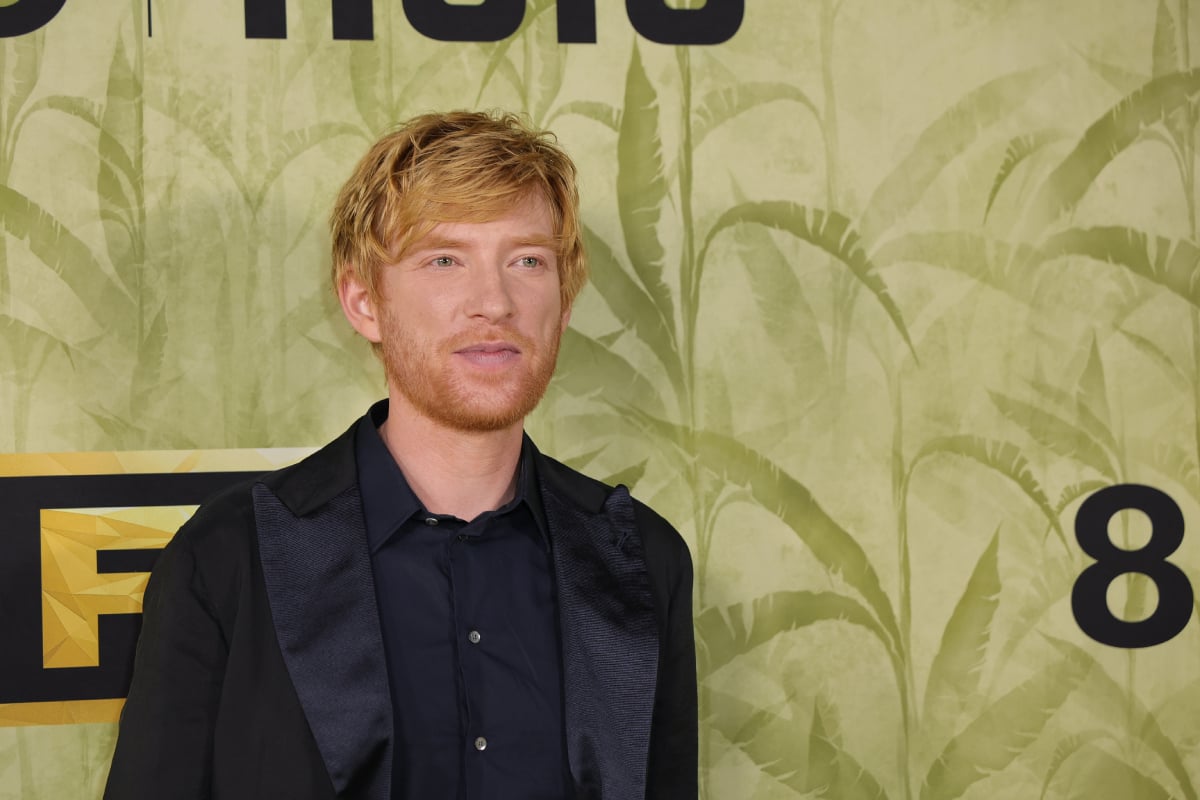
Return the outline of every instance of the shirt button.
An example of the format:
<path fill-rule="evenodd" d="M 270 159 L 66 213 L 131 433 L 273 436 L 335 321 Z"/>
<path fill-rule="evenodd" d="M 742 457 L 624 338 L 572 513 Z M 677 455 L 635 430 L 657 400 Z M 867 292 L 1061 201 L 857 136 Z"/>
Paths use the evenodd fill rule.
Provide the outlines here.
<path fill-rule="evenodd" d="M 480 736 L 475 739 L 474 744 L 477 751 L 482 751 L 486 749 L 487 745 L 487 741 L 484 737 Z"/>
<path fill-rule="evenodd" d="M 430 526 L 434 526 L 438 525 L 438 519 L 435 517 L 427 517 L 424 521 L 426 525 Z"/>
<path fill-rule="evenodd" d="M 479 632 L 475 630 L 473 630 L 468 633 L 468 640 L 473 644 L 477 644 L 481 641 L 481 636 Z"/>

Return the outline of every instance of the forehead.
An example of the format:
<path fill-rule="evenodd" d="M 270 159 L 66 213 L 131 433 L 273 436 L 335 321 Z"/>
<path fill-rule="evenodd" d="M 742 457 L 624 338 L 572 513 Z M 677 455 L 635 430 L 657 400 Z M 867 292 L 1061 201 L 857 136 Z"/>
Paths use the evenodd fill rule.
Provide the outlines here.
<path fill-rule="evenodd" d="M 510 204 L 494 214 L 467 208 L 452 209 L 445 220 L 435 223 L 424 236 L 414 242 L 411 249 L 416 250 L 452 243 L 490 242 L 553 246 L 557 240 L 554 219 L 548 202 L 538 194 L 531 194 L 514 204 Z"/>

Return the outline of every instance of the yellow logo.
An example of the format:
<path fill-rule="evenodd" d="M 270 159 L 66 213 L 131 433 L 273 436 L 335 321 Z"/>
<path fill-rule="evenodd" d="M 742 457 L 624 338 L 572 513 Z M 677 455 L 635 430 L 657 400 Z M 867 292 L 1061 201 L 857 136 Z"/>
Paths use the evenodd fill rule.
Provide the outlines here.
<path fill-rule="evenodd" d="M 41 563 L 43 666 L 47 668 L 86 667 L 100 666 L 99 637 L 99 616 L 103 614 L 141 613 L 143 593 L 149 576 L 146 572 L 98 573 L 99 552 L 117 549 L 161 549 L 195 510 L 195 506 L 114 509 L 42 509 L 41 514 Z"/>
<path fill-rule="evenodd" d="M 128 686 L 144 593 L 155 558 L 200 502 L 229 485 L 292 462 L 311 451 L 307 449 L 175 451 L 0 455 L 0 530 L 5 556 L 0 562 L 0 696 L 0 726 L 117 722 Z"/>

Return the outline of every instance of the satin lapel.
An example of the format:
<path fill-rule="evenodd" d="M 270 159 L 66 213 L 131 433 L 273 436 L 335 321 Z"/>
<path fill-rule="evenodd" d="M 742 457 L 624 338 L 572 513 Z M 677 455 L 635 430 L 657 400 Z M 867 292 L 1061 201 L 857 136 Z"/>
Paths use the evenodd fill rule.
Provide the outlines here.
<path fill-rule="evenodd" d="M 338 795 L 349 790 L 355 797 L 383 800 L 389 797 L 392 757 L 392 724 L 389 688 L 362 511 L 356 485 L 340 493 L 312 513 L 297 517 L 265 484 L 254 486 L 254 502 L 262 567 L 276 633 L 286 666 Z"/>
<path fill-rule="evenodd" d="M 650 737 L 658 664 L 659 640 L 641 540 L 635 524 L 633 502 L 624 485 L 613 490 L 597 515 L 565 501 L 559 488 L 548 484 L 542 473 L 542 499 L 552 539 L 562 637 L 567 741 L 571 770 L 584 798 L 610 800 L 644 800 Z"/>

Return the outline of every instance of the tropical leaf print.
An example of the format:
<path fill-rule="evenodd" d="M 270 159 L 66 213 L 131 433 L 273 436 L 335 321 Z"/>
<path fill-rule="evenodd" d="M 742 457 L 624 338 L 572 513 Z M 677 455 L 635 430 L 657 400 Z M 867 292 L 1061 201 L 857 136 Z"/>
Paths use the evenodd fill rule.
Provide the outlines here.
<path fill-rule="evenodd" d="M 809 735 L 809 744 L 807 786 L 820 797 L 832 800 L 888 800 L 888 795 L 874 776 L 843 748 L 835 729 L 829 729 L 819 703 L 813 712 L 813 720 Z"/>
<path fill-rule="evenodd" d="M 100 263 L 87 246 L 48 211 L 14 189 L 0 183 L 0 225 L 7 234 L 26 243 L 35 256 L 72 290 L 75 296 L 84 300 L 88 309 L 100 309 L 116 318 L 132 310 L 133 302 L 130 290 L 121 284 L 118 278 Z"/>
<path fill-rule="evenodd" d="M 727 741 L 747 756 L 762 772 L 806 798 L 820 797 L 807 789 L 808 780 L 796 753 L 796 743 L 808 733 L 802 726 L 802 720 L 789 719 L 769 709 L 758 708 L 726 693 L 713 691 L 711 700 L 714 711 L 707 723 Z"/>
<path fill-rule="evenodd" d="M 1032 231 L 1039 231 L 1075 208 L 1102 170 L 1126 149 L 1135 144 L 1147 129 L 1164 121 L 1168 115 L 1194 101 L 1200 90 L 1200 69 L 1157 77 L 1123 99 L 1090 126 L 1072 150 L 1045 179 L 1031 204 L 1029 219 Z"/>
<path fill-rule="evenodd" d="M 695 112 L 695 121 L 692 137 L 692 146 L 694 150 L 698 149 L 712 132 L 725 123 L 742 114 L 748 113 L 774 102 L 795 102 L 807 111 L 820 123 L 820 114 L 816 106 L 807 94 L 792 84 L 773 82 L 745 82 L 713 90 L 700 99 Z"/>
<path fill-rule="evenodd" d="M 1093 656 L 1077 645 L 1063 639 L 1051 639 L 1057 650 L 1073 661 L 1089 665 L 1088 680 L 1081 690 L 1098 717 L 1108 722 L 1113 731 L 1131 730 L 1144 745 L 1156 756 L 1178 784 L 1183 796 L 1189 800 L 1196 800 L 1197 793 L 1186 766 L 1183 756 L 1176 745 L 1164 732 L 1156 716 L 1129 689 L 1118 684 Z M 1128 795 L 1141 798 L 1138 794 Z"/>
<path fill-rule="evenodd" d="M 1069 792 L 1064 796 L 1072 800 L 1082 800 L 1099 797 L 1118 798 L 1136 798 L 1140 800 L 1167 800 L 1172 797 L 1169 791 L 1156 781 L 1121 759 L 1095 747 L 1086 747 L 1085 752 L 1087 757 L 1086 768 L 1080 771 L 1080 777 L 1071 784 Z"/>
<path fill-rule="evenodd" d="M 1089 729 L 1069 736 L 1060 741 L 1056 747 L 1053 756 L 1045 772 L 1040 798 L 1045 799 L 1055 777 L 1064 764 L 1076 753 L 1093 742 L 1104 740 L 1112 741 L 1115 745 L 1115 738 L 1110 732 L 1100 729 Z"/>
<path fill-rule="evenodd" d="M 1046 129 L 1036 132 L 1017 136 L 1009 140 L 1005 152 L 1004 159 L 996 175 L 989 193 L 984 213 L 985 223 L 996 199 L 1005 184 L 1021 164 L 1049 145 L 1066 138 L 1067 133 L 1054 129 Z"/>
<path fill-rule="evenodd" d="M 974 784 L 1006 768 L 1040 736 L 1046 723 L 1088 673 L 1088 662 L 1076 655 L 1069 655 L 1059 661 L 1043 668 L 998 699 L 952 738 L 928 770 L 920 792 L 920 800 L 951 800 L 959 797 Z"/>
<path fill-rule="evenodd" d="M 1032 438 L 1062 456 L 1075 459 L 1113 480 L 1117 478 L 1118 470 L 1109 455 L 1086 431 L 1064 417 L 999 392 L 992 391 L 988 394 L 1002 414 L 1016 424 L 1026 430 Z"/>
<path fill-rule="evenodd" d="M 1176 23 L 1165 0 L 1158 0 L 1153 41 L 1151 46 L 1152 58 L 1151 74 L 1155 79 L 1178 71 L 1182 65 L 1177 40 L 1178 36 Z"/>
<path fill-rule="evenodd" d="M 1009 242 L 972 231 L 929 231 L 899 234 L 871 253 L 871 258 L 880 269 L 902 263 L 924 263 L 961 274 L 1004 293 L 1023 303 L 1032 305 L 1037 296 L 1038 283 L 1031 278 L 1030 264 L 1037 251 L 1028 245 Z"/>
<path fill-rule="evenodd" d="M 725 229 L 739 224 L 752 223 L 785 231 L 821 249 L 838 259 L 872 294 L 888 315 L 894 326 L 912 350 L 912 344 L 901 313 L 892 298 L 875 265 L 864 251 L 859 234 L 853 228 L 850 220 L 837 212 L 811 208 L 784 201 L 743 203 L 726 210 L 713 225 L 709 231 L 698 259 L 701 272 L 706 262 L 707 253 L 714 238 Z M 700 282 L 698 276 L 694 285 L 698 287 Z"/>
<path fill-rule="evenodd" d="M 781 634 L 820 622 L 844 622 L 862 627 L 871 632 L 886 647 L 889 640 L 886 633 L 863 605 L 854 599 L 832 592 L 786 591 L 758 597 L 751 604 L 740 603 L 724 608 L 711 607 L 702 611 L 696 618 L 696 633 L 704 675 L 713 672 Z"/>
<path fill-rule="evenodd" d="M 666 441 L 691 441 L 693 457 L 729 482 L 745 486 L 759 505 L 782 520 L 808 547 L 815 557 L 832 573 L 860 592 L 890 638 L 885 643 L 891 652 L 897 652 L 899 634 L 890 600 L 883 591 L 878 575 L 858 542 L 823 510 L 809 490 L 768 459 L 732 438 L 714 432 L 698 431 L 691 437 L 681 436 L 676 426 L 634 409 L 625 409 L 626 413 L 640 424 Z"/>
<path fill-rule="evenodd" d="M 608 348 L 572 328 L 568 328 L 563 337 L 560 351 L 561 365 L 555 375 L 556 385 L 574 394 L 593 395 L 602 387 L 606 395 L 615 399 L 625 395 L 642 407 L 661 410 L 662 404 L 660 396 L 653 384 L 625 359 Z"/>
<path fill-rule="evenodd" d="M 667 194 L 667 185 L 664 178 L 659 125 L 659 101 L 655 90 L 644 70 L 639 51 L 635 45 L 626 78 L 624 110 L 621 115 L 617 146 L 617 169 L 616 184 L 619 218 L 629 261 L 667 329 L 674 340 L 674 305 L 670 291 L 663 280 L 665 252 L 659 238 L 658 227 L 661 217 L 661 205 Z"/>
<path fill-rule="evenodd" d="M 956 155 L 964 152 L 992 126 L 1011 115 L 1016 106 L 1027 101 L 1033 91 L 1047 79 L 1049 71 L 1043 68 L 1032 68 L 992 79 L 967 95 L 949 108 L 921 133 L 911 151 L 876 187 L 859 219 L 857 227 L 869 241 L 879 241 L 886 231 L 915 207 L 930 186 Z"/>
<path fill-rule="evenodd" d="M 964 435 L 937 438 L 923 445 L 911 462 L 905 486 L 906 491 L 918 464 L 936 454 L 952 455 L 971 459 L 1007 478 L 1019 487 L 1026 496 L 1037 506 L 1065 544 L 1065 538 L 1056 515 L 1039 483 L 1034 476 L 1027 460 L 1018 447 L 1008 442 L 987 440 L 980 437 Z"/>
<path fill-rule="evenodd" d="M 1001 589 L 998 565 L 999 535 L 998 530 L 979 558 L 963 592 L 945 626 L 937 652 L 931 665 L 924 696 L 924 718 L 927 723 L 936 717 L 945 717 L 953 721 L 960 712 L 979 695 L 981 677 Z M 941 712 L 944 707 L 951 713 Z"/>
<path fill-rule="evenodd" d="M 650 295 L 622 266 L 616 255 L 602 239 L 589 229 L 585 227 L 585 238 L 592 277 L 591 282 L 613 312 L 655 355 L 678 394 L 683 392 L 683 376 L 670 321 L 664 317 Z"/>
<path fill-rule="evenodd" d="M 1098 226 L 1089 228 L 1071 228 L 1049 236 L 1040 248 L 1039 255 L 1043 261 L 1072 256 L 1081 256 L 1092 260 L 1121 266 L 1143 279 L 1167 289 L 1195 306 L 1200 307 L 1200 248 L 1193 242 L 1182 239 L 1176 240 L 1120 226 Z"/>

